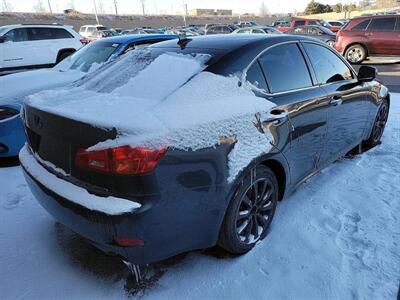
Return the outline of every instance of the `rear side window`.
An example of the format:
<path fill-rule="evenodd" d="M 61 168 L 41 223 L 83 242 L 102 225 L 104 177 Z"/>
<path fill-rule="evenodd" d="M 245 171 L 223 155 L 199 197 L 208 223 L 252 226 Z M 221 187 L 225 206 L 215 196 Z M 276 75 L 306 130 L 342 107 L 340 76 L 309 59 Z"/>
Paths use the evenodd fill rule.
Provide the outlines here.
<path fill-rule="evenodd" d="M 365 30 L 370 22 L 370 20 L 365 20 L 352 27 L 351 30 Z"/>
<path fill-rule="evenodd" d="M 20 42 L 26 41 L 28 40 L 28 36 L 27 31 L 25 28 L 17 28 L 19 29 L 14 29 L 8 32 L 3 36 L 5 39 L 5 41 Z"/>
<path fill-rule="evenodd" d="M 396 29 L 394 30 L 399 31 L 400 31 L 400 17 L 398 18 L 397 19 Z"/>
<path fill-rule="evenodd" d="M 80 28 L 80 32 L 86 32 L 86 29 L 88 29 L 84 26 Z"/>
<path fill-rule="evenodd" d="M 51 28 L 30 28 L 28 29 L 29 33 L 29 40 L 44 40 L 53 39 L 53 34 L 52 36 Z"/>
<path fill-rule="evenodd" d="M 95 28 L 93 27 L 87 27 L 87 30 L 86 31 L 90 33 L 94 32 L 95 30 Z"/>
<path fill-rule="evenodd" d="M 247 71 L 246 78 L 246 80 L 256 87 L 260 89 L 262 89 L 266 91 L 268 90 L 264 75 L 263 74 L 262 70 L 259 64 L 260 63 L 256 61 Z"/>
<path fill-rule="evenodd" d="M 308 68 L 299 47 L 295 44 L 286 44 L 284 45 L 276 46 L 265 53 L 259 58 L 259 62 L 264 73 L 271 92 L 274 93 L 288 91 L 302 88 L 311 87 L 312 83 Z"/>
<path fill-rule="evenodd" d="M 370 25 L 368 26 L 368 30 L 381 31 L 393 31 L 395 27 L 396 21 L 396 17 L 391 17 L 389 18 L 382 18 L 372 19 Z"/>
<path fill-rule="evenodd" d="M 264 34 L 266 33 L 262 30 L 258 29 L 254 29 L 251 31 L 255 34 Z"/>
<path fill-rule="evenodd" d="M 73 35 L 66 30 L 61 28 L 51 28 L 51 33 L 53 37 L 53 39 L 62 39 L 73 38 Z"/>
<path fill-rule="evenodd" d="M 300 26 L 304 26 L 305 25 L 305 21 L 295 21 L 294 25 L 295 27 Z"/>
<path fill-rule="evenodd" d="M 353 77 L 351 70 L 347 66 L 338 56 L 328 49 L 322 46 L 314 44 L 309 43 L 305 43 L 304 47 L 306 50 L 314 69 L 319 84 L 323 84 L 346 80 L 352 79 Z"/>

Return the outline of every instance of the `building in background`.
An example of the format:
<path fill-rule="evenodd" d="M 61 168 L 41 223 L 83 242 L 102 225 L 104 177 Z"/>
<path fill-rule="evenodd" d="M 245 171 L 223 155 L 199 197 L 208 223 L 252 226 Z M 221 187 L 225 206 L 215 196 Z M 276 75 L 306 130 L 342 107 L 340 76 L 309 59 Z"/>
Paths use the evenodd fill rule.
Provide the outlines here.
<path fill-rule="evenodd" d="M 192 16 L 232 16 L 232 10 L 222 9 L 193 9 L 189 11 L 189 15 Z"/>

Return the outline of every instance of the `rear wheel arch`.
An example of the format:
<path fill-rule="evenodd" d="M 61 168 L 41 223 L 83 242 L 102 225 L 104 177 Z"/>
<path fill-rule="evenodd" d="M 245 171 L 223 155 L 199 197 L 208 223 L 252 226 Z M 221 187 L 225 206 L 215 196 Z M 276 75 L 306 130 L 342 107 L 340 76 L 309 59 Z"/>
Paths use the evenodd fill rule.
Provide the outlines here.
<path fill-rule="evenodd" d="M 267 167 L 271 169 L 271 170 L 275 175 L 277 179 L 279 188 L 279 200 L 280 202 L 283 198 L 285 193 L 286 187 L 287 178 L 285 169 L 282 164 L 278 161 L 273 159 L 268 159 L 260 162 L 260 164 Z"/>

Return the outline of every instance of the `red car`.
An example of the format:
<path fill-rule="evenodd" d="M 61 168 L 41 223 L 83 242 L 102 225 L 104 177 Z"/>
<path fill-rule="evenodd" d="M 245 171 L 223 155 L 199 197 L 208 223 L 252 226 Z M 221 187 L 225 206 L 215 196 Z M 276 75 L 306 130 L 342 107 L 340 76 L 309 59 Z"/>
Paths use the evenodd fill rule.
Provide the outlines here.
<path fill-rule="evenodd" d="M 322 26 L 327 28 L 333 32 L 335 32 L 339 31 L 340 27 L 336 26 L 332 26 L 327 22 L 325 20 L 317 19 L 312 19 L 296 18 L 292 18 L 291 22 L 289 27 L 279 26 L 278 24 L 277 29 L 282 32 L 286 32 L 297 27 L 302 26 L 309 26 L 313 25 L 318 26 Z"/>
<path fill-rule="evenodd" d="M 335 49 L 344 55 L 349 62 L 355 64 L 360 63 L 368 57 L 371 56 L 400 56 L 400 15 L 385 15 L 381 16 L 376 16 L 360 17 L 352 19 L 343 29 L 339 31 L 336 38 Z"/>

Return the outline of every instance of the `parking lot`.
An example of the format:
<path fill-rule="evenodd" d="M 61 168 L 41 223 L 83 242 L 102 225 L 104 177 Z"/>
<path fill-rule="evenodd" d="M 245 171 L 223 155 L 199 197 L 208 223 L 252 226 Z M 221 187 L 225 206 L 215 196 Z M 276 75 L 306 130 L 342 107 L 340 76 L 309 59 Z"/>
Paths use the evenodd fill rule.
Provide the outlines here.
<path fill-rule="evenodd" d="M 387 58 L 374 58 L 364 63 L 364 64 L 373 66 L 378 69 L 378 79 L 382 81 L 386 85 L 388 86 L 391 92 L 398 93 L 400 92 L 400 60 Z M 356 71 L 360 66 L 355 66 Z"/>

